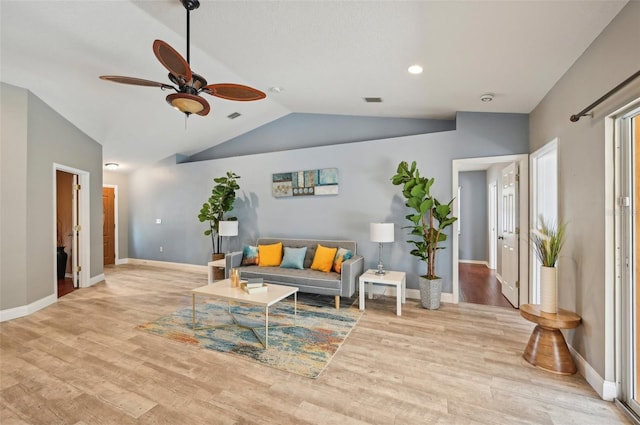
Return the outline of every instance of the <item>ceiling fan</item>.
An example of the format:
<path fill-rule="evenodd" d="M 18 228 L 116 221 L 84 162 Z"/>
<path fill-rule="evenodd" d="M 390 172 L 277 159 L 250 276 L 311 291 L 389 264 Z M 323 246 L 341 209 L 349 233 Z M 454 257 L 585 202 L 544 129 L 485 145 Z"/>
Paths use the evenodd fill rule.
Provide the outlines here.
<path fill-rule="evenodd" d="M 161 40 L 155 40 L 153 44 L 153 52 L 162 65 L 169 71 L 168 78 L 174 85 L 137 78 L 124 76 L 104 75 L 98 78 L 118 83 L 142 86 L 158 87 L 164 90 L 171 89 L 176 91 L 166 97 L 166 102 L 188 116 L 194 113 L 205 117 L 210 111 L 209 103 L 201 97 L 199 93 L 206 93 L 213 96 L 229 100 L 240 101 L 253 101 L 265 98 L 266 94 L 259 90 L 245 85 L 229 83 L 220 83 L 207 85 L 207 81 L 201 76 L 191 71 L 190 64 L 190 11 L 198 8 L 200 4 L 199 0 L 180 0 L 187 12 L 187 56 L 186 60 L 174 49 L 167 43 Z"/>

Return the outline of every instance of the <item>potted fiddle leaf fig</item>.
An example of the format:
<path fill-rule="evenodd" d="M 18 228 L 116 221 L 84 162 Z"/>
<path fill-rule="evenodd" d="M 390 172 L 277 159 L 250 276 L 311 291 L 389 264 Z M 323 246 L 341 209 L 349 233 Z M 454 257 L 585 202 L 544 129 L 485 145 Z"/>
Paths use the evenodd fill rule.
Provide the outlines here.
<path fill-rule="evenodd" d="M 415 246 L 410 253 L 426 263 L 426 274 L 419 277 L 419 281 L 422 306 L 429 309 L 439 309 L 442 280 L 436 273 L 436 253 L 444 247 L 438 245 L 446 240 L 447 236 L 443 231 L 456 221 L 457 217 L 452 216 L 451 206 L 454 199 L 445 204 L 438 201 L 430 192 L 435 179 L 421 176 L 414 160 L 410 167 L 406 161 L 402 161 L 398 166 L 396 174 L 391 178 L 393 185 L 402 185 L 402 193 L 406 201 L 405 205 L 413 210 L 405 217 L 412 223 L 404 228 L 410 229 L 410 235 L 418 238 L 407 242 Z"/>
<path fill-rule="evenodd" d="M 212 244 L 212 260 L 224 258 L 224 254 L 220 253 L 221 241 L 221 237 L 219 233 L 219 223 L 224 220 L 233 221 L 238 219 L 235 217 L 225 217 L 225 214 L 233 209 L 236 196 L 236 192 L 240 187 L 237 182 L 240 176 L 228 170 L 225 176 L 219 177 L 213 179 L 215 184 L 212 189 L 211 195 L 207 201 L 203 205 L 198 215 L 199 222 L 208 222 L 209 228 L 203 232 L 205 236 L 210 236 Z"/>

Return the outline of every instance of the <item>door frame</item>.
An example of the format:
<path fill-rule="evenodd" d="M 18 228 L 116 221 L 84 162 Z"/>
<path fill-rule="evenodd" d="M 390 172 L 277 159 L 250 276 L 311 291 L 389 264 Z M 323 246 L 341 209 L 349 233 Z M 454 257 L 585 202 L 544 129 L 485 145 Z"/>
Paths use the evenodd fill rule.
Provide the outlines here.
<path fill-rule="evenodd" d="M 558 173 L 557 160 L 558 138 L 556 137 L 534 152 L 530 154 L 530 178 L 531 182 L 530 187 L 531 225 L 536 226 L 539 209 L 538 201 L 539 179 L 538 164 L 547 155 L 555 152 L 556 158 L 556 177 L 555 181 L 556 187 L 556 209 L 554 218 L 557 223 L 558 215 Z M 531 303 L 536 304 L 540 302 L 539 285 L 539 270 L 540 262 L 537 256 L 532 255 L 531 260 L 530 289 L 530 297 Z"/>
<path fill-rule="evenodd" d="M 103 188 L 114 188 L 114 223 L 115 227 L 114 234 L 114 239 L 115 259 L 114 264 L 116 265 L 120 264 L 119 259 L 119 240 L 118 236 L 119 230 L 118 212 L 119 210 L 118 201 L 119 197 L 118 192 L 118 186 L 109 184 L 103 184 Z"/>
<path fill-rule="evenodd" d="M 77 169 L 63 164 L 53 163 L 52 172 L 53 176 L 52 180 L 53 184 L 53 211 L 57 211 L 56 183 L 57 183 L 56 171 L 60 170 L 78 176 L 78 181 L 81 187 L 86 188 L 82 192 L 78 204 L 78 223 L 81 227 L 79 238 L 79 244 L 80 248 L 77 253 L 78 257 L 78 263 L 81 268 L 79 274 L 79 288 L 88 287 L 90 283 L 90 189 L 90 173 L 84 170 Z M 52 238 L 52 246 L 56 247 L 56 215 L 52 214 L 53 227 Z M 52 274 L 54 293 L 57 298 L 57 277 L 55 268 L 54 266 Z M 53 264 L 56 264 L 56 254 L 55 249 L 52 249 Z M 72 273 L 76 272 L 72 269 Z"/>
<path fill-rule="evenodd" d="M 505 164 L 513 162 L 518 162 L 520 176 L 519 217 L 520 236 L 519 241 L 519 260 L 520 304 L 527 304 L 529 300 L 529 260 L 528 237 L 521 237 L 528 235 L 529 223 L 529 154 L 524 154 L 475 158 L 457 159 L 452 161 L 452 197 L 454 197 L 452 207 L 455 216 L 459 216 L 459 203 L 456 197 L 459 184 L 459 172 L 485 170 L 496 164 Z M 459 258 L 459 245 L 458 226 L 457 221 L 453 223 L 452 238 L 452 303 L 459 304 L 459 272 L 458 268 Z M 526 233 L 523 233 L 522 229 L 526 229 Z"/>

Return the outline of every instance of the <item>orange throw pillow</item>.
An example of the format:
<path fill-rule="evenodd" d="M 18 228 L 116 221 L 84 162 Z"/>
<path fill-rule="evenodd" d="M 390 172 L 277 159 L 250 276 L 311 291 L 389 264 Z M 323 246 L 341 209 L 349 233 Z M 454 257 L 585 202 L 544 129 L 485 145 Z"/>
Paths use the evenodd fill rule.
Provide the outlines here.
<path fill-rule="evenodd" d="M 282 244 L 280 241 L 279 243 L 267 245 L 258 245 L 259 259 L 258 266 L 264 267 L 271 266 L 280 266 L 282 259 Z"/>
<path fill-rule="evenodd" d="M 310 268 L 314 270 L 317 270 L 325 272 L 330 272 L 332 268 L 334 259 L 338 248 L 329 248 L 318 244 L 317 248 L 315 253 L 313 262 Z"/>

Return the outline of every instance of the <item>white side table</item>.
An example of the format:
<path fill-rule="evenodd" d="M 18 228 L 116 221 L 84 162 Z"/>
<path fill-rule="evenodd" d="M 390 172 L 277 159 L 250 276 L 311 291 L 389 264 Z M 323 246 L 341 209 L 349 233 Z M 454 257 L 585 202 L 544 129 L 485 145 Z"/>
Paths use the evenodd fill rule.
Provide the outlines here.
<path fill-rule="evenodd" d="M 226 262 L 225 257 L 221 259 L 209 262 L 208 263 L 208 283 L 210 284 L 214 283 L 214 268 L 220 268 L 225 269 L 226 267 Z"/>
<path fill-rule="evenodd" d="M 396 312 L 398 316 L 401 316 L 401 304 L 406 302 L 406 273 L 398 271 L 388 271 L 383 275 L 375 275 L 376 269 L 369 269 L 359 277 L 359 308 L 362 312 L 365 308 L 365 283 L 368 283 L 369 300 L 373 298 L 373 284 L 390 285 L 396 287 Z"/>

